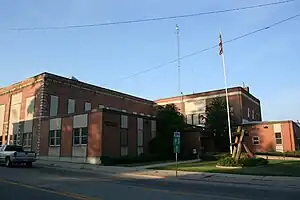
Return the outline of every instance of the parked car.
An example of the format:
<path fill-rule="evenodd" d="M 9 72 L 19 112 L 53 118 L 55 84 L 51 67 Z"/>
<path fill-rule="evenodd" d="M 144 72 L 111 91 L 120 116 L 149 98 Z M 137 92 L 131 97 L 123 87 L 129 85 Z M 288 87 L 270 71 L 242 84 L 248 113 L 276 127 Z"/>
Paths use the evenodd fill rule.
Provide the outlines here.
<path fill-rule="evenodd" d="M 33 162 L 37 161 L 36 160 L 36 153 L 32 151 L 24 151 L 23 147 L 18 145 L 4 145 L 0 146 L 0 162 L 1 164 L 4 163 L 6 167 L 9 167 L 13 165 L 14 164 L 25 164 L 29 167 L 31 167 Z"/>

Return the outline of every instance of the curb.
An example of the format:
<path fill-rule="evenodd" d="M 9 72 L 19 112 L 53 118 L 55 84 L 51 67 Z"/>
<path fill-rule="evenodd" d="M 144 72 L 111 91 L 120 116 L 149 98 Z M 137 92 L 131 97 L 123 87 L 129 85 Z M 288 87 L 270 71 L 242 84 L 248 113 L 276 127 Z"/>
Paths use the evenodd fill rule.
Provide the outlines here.
<path fill-rule="evenodd" d="M 227 169 L 240 169 L 244 167 L 236 166 L 237 167 L 229 166 L 224 166 L 216 165 L 216 168 Z"/>
<path fill-rule="evenodd" d="M 144 178 L 157 179 L 164 179 L 167 177 L 161 176 L 150 175 L 140 174 L 128 173 L 125 173 L 121 174 L 121 176 L 130 177 Z"/>

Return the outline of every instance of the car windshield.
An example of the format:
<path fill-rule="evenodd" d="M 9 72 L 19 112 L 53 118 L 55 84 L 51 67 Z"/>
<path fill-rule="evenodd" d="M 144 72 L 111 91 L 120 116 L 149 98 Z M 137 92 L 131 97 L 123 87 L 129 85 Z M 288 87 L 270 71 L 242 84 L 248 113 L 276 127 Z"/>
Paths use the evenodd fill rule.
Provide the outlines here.
<path fill-rule="evenodd" d="M 23 147 L 21 146 L 12 145 L 8 145 L 5 149 L 5 151 L 13 151 L 20 152 L 24 152 Z"/>

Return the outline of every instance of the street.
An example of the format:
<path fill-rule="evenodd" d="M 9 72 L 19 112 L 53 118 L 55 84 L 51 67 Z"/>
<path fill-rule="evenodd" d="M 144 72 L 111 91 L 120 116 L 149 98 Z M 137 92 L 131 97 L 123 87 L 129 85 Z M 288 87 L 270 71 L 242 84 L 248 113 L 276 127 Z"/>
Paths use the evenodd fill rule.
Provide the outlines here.
<path fill-rule="evenodd" d="M 31 168 L 19 167 L 7 168 L 0 166 L 0 188 L 1 198 L 13 200 L 23 198 L 30 198 L 48 200 L 52 199 L 63 200 L 79 199 L 82 200 L 94 200 L 99 199 L 103 200 L 110 199 L 122 199 L 120 198 L 150 200 L 154 199 L 175 200 L 183 199 L 187 200 L 206 199 L 226 199 L 230 200 L 245 199 L 300 199 L 300 190 L 284 188 L 271 188 L 260 186 L 208 183 L 210 182 L 202 183 L 200 182 L 196 184 L 187 182 L 181 183 L 167 180 L 141 179 L 126 179 L 86 172 L 77 172 L 51 168 L 35 167 Z"/>

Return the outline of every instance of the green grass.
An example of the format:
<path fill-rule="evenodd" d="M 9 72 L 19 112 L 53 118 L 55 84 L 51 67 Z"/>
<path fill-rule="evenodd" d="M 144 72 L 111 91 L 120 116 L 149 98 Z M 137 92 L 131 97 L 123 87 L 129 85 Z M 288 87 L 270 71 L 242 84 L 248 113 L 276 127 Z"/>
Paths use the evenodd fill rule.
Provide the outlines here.
<path fill-rule="evenodd" d="M 224 169 L 216 168 L 216 165 L 217 161 L 210 161 L 206 162 L 204 161 L 195 163 L 183 164 L 178 165 L 178 170 L 183 171 L 202 172 L 221 173 L 240 174 L 249 175 L 282 176 L 289 176 L 300 177 L 300 161 L 293 161 L 273 160 L 269 160 L 269 164 L 265 166 L 247 167 L 239 169 Z M 161 167 L 156 168 L 154 169 L 167 170 L 174 170 L 176 169 L 176 165 L 169 165 L 171 166 Z"/>

